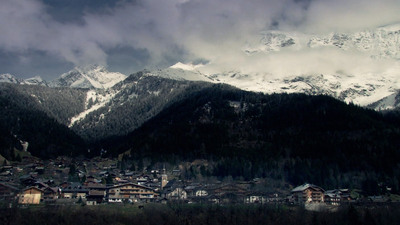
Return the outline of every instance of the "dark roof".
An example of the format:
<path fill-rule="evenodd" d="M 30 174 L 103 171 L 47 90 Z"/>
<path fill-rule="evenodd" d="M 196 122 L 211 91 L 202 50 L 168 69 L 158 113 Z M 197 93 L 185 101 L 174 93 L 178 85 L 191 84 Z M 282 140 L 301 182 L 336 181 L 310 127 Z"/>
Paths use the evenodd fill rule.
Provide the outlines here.
<path fill-rule="evenodd" d="M 293 189 L 291 192 L 300 192 L 305 190 L 309 188 L 315 189 L 319 189 L 323 192 L 325 191 L 322 188 L 312 184 L 305 183 L 305 184 L 299 186 Z"/>
<path fill-rule="evenodd" d="M 0 185 L 12 190 L 18 191 L 20 189 L 18 188 L 6 183 L 0 182 Z"/>
<path fill-rule="evenodd" d="M 151 188 L 146 186 L 133 183 L 126 183 L 122 184 L 116 185 L 109 187 L 106 188 L 110 189 L 126 186 L 131 185 L 147 189 L 154 190 Z"/>
<path fill-rule="evenodd" d="M 81 193 L 86 192 L 86 194 L 89 190 L 85 188 L 82 184 L 75 182 L 72 183 L 68 186 L 67 187 L 62 189 L 62 192 L 67 193 Z"/>
<path fill-rule="evenodd" d="M 30 187 L 28 187 L 24 189 L 23 190 L 24 193 L 26 190 L 32 189 L 35 189 L 43 193 L 44 191 L 42 189 L 32 186 Z"/>

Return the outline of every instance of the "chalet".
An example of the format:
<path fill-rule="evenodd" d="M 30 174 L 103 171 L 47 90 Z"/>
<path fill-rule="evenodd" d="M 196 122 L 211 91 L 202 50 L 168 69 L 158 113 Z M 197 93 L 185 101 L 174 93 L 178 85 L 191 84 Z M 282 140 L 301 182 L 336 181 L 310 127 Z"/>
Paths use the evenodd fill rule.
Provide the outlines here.
<path fill-rule="evenodd" d="M 183 186 L 183 185 L 180 181 L 174 180 L 172 180 L 168 182 L 163 189 L 163 197 L 164 197 L 170 200 L 186 200 L 187 198 L 187 193 Z"/>
<path fill-rule="evenodd" d="M 291 192 L 295 204 L 318 203 L 323 202 L 324 202 L 324 191 L 322 188 L 312 184 L 306 184 L 308 183 L 305 184 L 297 187 L 292 190 Z"/>
<path fill-rule="evenodd" d="M 86 197 L 87 202 L 85 203 L 88 205 L 96 205 L 101 203 L 105 201 L 104 200 L 106 196 L 107 191 L 107 187 L 104 185 L 100 183 L 90 182 L 86 182 L 84 186 L 85 188 L 89 190 L 88 194 Z M 94 179 L 93 177 L 93 181 L 95 181 Z"/>
<path fill-rule="evenodd" d="M 128 184 L 123 184 L 114 186 L 108 188 L 107 196 L 106 197 L 108 202 L 132 202 L 130 203 L 137 202 L 153 202 L 157 198 L 158 194 L 151 188 L 145 186 L 132 183 L 126 183 Z"/>
<path fill-rule="evenodd" d="M 15 199 L 19 191 L 19 189 L 18 188 L 6 183 L 2 183 L 1 181 L 0 186 L 0 200 L 4 201 L 11 202 Z"/>
<path fill-rule="evenodd" d="M 62 189 L 62 192 L 63 198 L 71 199 L 74 198 L 80 198 L 85 199 L 89 191 L 86 187 L 83 186 L 79 183 L 74 182 L 67 186 L 67 187 Z"/>
<path fill-rule="evenodd" d="M 184 188 L 186 192 L 188 197 L 194 197 L 195 195 L 196 189 L 200 188 L 200 186 L 198 185 L 190 185 L 188 186 L 187 186 Z"/>
<path fill-rule="evenodd" d="M 224 204 L 229 203 L 243 203 L 246 195 L 247 194 L 247 190 L 237 185 L 233 184 L 228 184 L 212 189 L 210 189 L 208 194 L 212 193 L 210 196 L 210 201 L 216 203 L 220 203 Z"/>
<path fill-rule="evenodd" d="M 169 189 L 164 191 L 164 197 L 170 200 L 186 200 L 187 198 L 187 194 L 185 190 L 181 187 L 174 187 L 176 188 Z"/>
<path fill-rule="evenodd" d="M 187 193 L 188 198 L 189 198 L 195 201 L 202 199 L 204 199 L 209 195 L 209 191 L 207 187 L 200 184 L 192 184 L 184 188 Z"/>
<path fill-rule="evenodd" d="M 42 196 L 44 192 L 40 189 L 36 187 L 29 187 L 21 191 L 23 192 L 19 194 L 19 198 L 18 203 L 21 204 L 39 204 L 41 200 Z"/>
<path fill-rule="evenodd" d="M 105 196 L 105 192 L 103 191 L 93 190 L 89 190 L 89 192 L 86 198 L 86 204 L 89 205 L 94 205 L 101 204 L 104 200 Z"/>
<path fill-rule="evenodd" d="M 104 193 L 105 196 L 107 188 L 104 184 L 100 183 L 87 183 L 82 187 L 84 187 L 89 190 L 93 190 L 105 192 Z"/>
<path fill-rule="evenodd" d="M 245 198 L 244 203 L 251 204 L 263 204 L 267 202 L 266 194 L 259 192 L 251 192 L 253 193 L 246 194 Z"/>
<path fill-rule="evenodd" d="M 334 189 L 336 190 L 329 190 L 325 191 L 324 196 L 324 202 L 331 205 L 339 205 L 341 204 L 341 200 L 342 192 L 338 189 Z"/>
<path fill-rule="evenodd" d="M 44 191 L 43 192 L 42 199 L 43 200 L 45 201 L 58 199 L 61 193 L 60 189 L 56 187 L 46 187 L 40 190 Z"/>

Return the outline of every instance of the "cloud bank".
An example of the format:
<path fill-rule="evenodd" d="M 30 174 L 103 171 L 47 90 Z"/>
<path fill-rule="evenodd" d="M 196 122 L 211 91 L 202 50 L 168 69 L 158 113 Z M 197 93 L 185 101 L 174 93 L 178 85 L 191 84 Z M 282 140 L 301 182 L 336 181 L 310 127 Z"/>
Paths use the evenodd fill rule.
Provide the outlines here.
<path fill-rule="evenodd" d="M 63 10 L 59 5 L 43 0 L 3 0 L 0 9 L 0 51 L 19 56 L 20 63 L 29 65 L 29 59 L 23 57 L 33 52 L 40 52 L 44 61 L 50 58 L 75 65 L 83 65 L 95 63 L 104 65 L 111 64 L 119 71 L 138 69 L 155 66 L 161 67 L 171 65 L 178 61 L 191 61 L 203 59 L 225 68 L 236 66 L 238 70 L 270 70 L 278 74 L 280 69 L 287 70 L 282 62 L 288 59 L 296 65 L 295 69 L 303 69 L 307 72 L 318 68 L 308 69 L 304 65 L 309 65 L 311 61 L 295 63 L 297 58 L 301 57 L 316 60 L 323 54 L 337 57 L 338 52 L 306 52 L 286 53 L 264 56 L 247 57 L 242 50 L 243 46 L 247 41 L 257 39 L 260 31 L 269 29 L 312 33 L 349 32 L 400 22 L 400 2 L 396 0 L 334 0 L 253 0 L 249 1 L 237 0 L 144 0 L 130 1 L 122 0 L 107 4 L 102 1 L 85 1 L 84 8 L 68 10 L 69 18 L 55 15 Z M 333 57 L 322 57 L 332 68 L 341 64 L 341 60 L 333 60 Z M 364 62 L 362 57 L 355 56 L 360 62 Z M 354 56 L 340 56 L 346 59 Z"/>

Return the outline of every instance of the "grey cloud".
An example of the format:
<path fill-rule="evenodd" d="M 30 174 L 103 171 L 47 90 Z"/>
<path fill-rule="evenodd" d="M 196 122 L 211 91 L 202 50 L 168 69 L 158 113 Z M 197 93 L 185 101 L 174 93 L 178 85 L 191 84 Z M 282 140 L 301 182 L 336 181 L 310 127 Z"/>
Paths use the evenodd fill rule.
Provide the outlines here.
<path fill-rule="evenodd" d="M 35 51 L 31 50 L 20 53 L 5 52 L 0 50 L 0 74 L 9 73 L 23 79 L 30 78 L 37 75 L 41 77 L 46 80 L 52 80 L 73 67 L 73 64 L 42 51 Z"/>
<path fill-rule="evenodd" d="M 400 22 L 400 14 L 398 13 L 400 9 L 400 1 L 396 0 L 382 0 L 378 1 L 368 0 L 337 0 L 333 1 L 329 0 L 317 0 L 312 3 L 308 9 L 306 15 L 307 19 L 301 28 L 311 32 L 349 31 L 366 29 Z"/>
<path fill-rule="evenodd" d="M 192 61 L 199 59 L 228 66 L 247 62 L 241 50 L 244 44 L 257 38 L 260 31 L 272 28 L 286 30 L 306 31 L 312 33 L 355 30 L 400 21 L 400 2 L 396 0 L 367 1 L 363 0 L 256 0 L 249 1 L 235 0 L 140 0 L 133 1 L 121 0 L 110 1 L 102 0 L 97 1 L 81 0 L 62 1 L 52 0 L 3 0 L 0 10 L 0 51 L 21 55 L 27 52 L 44 52 L 46 56 L 52 56 L 56 59 L 77 65 L 90 63 L 107 64 L 116 70 L 125 71 L 153 66 L 166 66 L 178 60 L 185 61 Z"/>

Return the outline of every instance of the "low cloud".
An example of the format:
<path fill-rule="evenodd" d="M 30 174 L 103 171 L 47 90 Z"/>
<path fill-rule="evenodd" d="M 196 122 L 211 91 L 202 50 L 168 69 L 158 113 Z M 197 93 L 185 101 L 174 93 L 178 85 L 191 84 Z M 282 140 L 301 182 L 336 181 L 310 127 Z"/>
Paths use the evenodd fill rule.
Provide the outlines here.
<path fill-rule="evenodd" d="M 331 67 L 333 71 L 345 64 L 349 57 L 365 64 L 365 57 L 357 55 L 347 56 L 331 50 L 325 52 L 311 51 L 286 52 L 247 57 L 242 50 L 247 41 L 257 39 L 260 31 L 271 29 L 312 33 L 326 33 L 334 31 L 348 32 L 400 22 L 400 4 L 398 0 L 367 1 L 363 0 L 254 0 L 250 1 L 236 0 L 160 0 L 116 1 L 112 4 L 104 4 L 96 7 L 93 0 L 93 10 L 81 10 L 76 14 L 79 22 L 54 17 L 58 9 L 39 0 L 3 0 L 0 10 L 0 51 L 23 55 L 30 51 L 38 51 L 76 65 L 82 65 L 94 63 L 103 64 L 111 63 L 121 66 L 120 70 L 133 69 L 132 64 L 138 67 L 159 66 L 167 66 L 178 61 L 192 61 L 202 59 L 216 65 L 220 65 L 221 69 L 233 67 L 242 71 L 260 70 L 268 70 L 278 73 L 292 73 L 285 65 L 288 61 L 297 70 L 311 71 Z M 126 48 L 137 56 L 127 57 L 127 53 L 117 54 L 116 50 Z M 113 56 L 119 56 L 121 60 L 129 60 L 125 63 L 117 63 Z M 143 61 L 137 58 L 145 55 Z M 87 3 L 84 7 L 91 7 Z M 319 60 L 318 64 L 312 63 Z"/>

